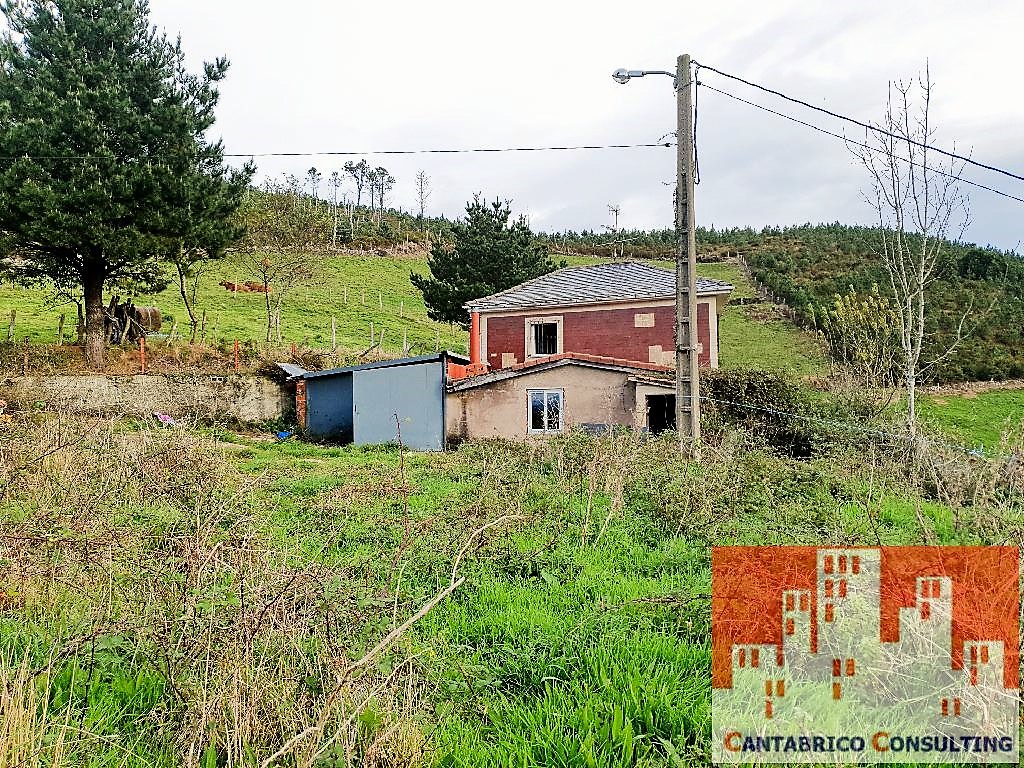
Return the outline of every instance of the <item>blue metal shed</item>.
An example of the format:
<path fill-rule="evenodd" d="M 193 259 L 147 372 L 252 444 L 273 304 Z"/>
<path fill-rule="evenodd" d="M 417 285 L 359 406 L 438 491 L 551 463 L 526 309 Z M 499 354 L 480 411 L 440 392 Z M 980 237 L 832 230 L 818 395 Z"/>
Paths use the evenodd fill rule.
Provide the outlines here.
<path fill-rule="evenodd" d="M 443 450 L 445 443 L 445 393 L 448 359 L 461 363 L 468 362 L 466 358 L 446 352 L 433 355 L 405 358 L 316 372 L 303 372 L 297 375 L 305 384 L 305 431 L 309 436 L 356 444 L 376 444 L 399 441 L 399 428 L 401 441 L 406 447 L 417 450 Z"/>

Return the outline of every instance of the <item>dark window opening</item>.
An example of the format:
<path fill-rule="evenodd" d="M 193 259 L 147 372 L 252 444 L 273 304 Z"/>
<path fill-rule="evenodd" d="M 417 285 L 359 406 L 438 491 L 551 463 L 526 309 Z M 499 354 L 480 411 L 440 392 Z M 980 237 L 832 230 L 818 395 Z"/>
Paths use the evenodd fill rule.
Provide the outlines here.
<path fill-rule="evenodd" d="M 558 353 L 558 323 L 535 323 L 533 327 L 534 355 L 553 355 Z"/>
<path fill-rule="evenodd" d="M 675 395 L 647 395 L 648 427 L 651 434 L 658 434 L 676 429 L 675 414 Z"/>

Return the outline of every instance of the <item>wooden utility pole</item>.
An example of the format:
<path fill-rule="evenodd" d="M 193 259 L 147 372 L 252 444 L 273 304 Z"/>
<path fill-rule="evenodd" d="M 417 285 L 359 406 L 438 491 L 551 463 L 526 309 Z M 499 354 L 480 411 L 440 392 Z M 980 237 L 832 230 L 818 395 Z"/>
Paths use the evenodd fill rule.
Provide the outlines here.
<path fill-rule="evenodd" d="M 678 247 L 676 266 L 676 426 L 681 438 L 689 437 L 696 443 L 700 437 L 700 420 L 698 338 L 696 282 L 696 246 L 695 239 L 692 83 L 690 56 L 684 53 L 678 57 L 676 75 L 677 109 L 677 181 L 676 188 Z"/>

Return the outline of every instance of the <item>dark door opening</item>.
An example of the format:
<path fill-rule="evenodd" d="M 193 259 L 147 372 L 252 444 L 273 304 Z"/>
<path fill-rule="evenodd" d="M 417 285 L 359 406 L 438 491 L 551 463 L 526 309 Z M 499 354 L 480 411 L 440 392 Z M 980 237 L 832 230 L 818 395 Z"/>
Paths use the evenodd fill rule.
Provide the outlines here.
<path fill-rule="evenodd" d="M 648 395 L 646 399 L 647 403 L 648 427 L 650 434 L 658 434 L 676 429 L 675 416 L 675 395 Z"/>

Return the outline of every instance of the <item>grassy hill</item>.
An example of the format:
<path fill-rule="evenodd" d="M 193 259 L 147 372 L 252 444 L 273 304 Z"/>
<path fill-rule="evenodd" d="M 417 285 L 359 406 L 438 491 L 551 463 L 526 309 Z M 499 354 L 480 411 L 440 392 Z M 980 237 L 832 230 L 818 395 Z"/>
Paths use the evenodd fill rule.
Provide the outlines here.
<path fill-rule="evenodd" d="M 931 286 L 926 321 L 928 335 L 923 361 L 936 358 L 951 345 L 964 312 L 970 310 L 965 327 L 969 334 L 954 352 L 929 370 L 928 377 L 936 382 L 1024 378 L 1024 260 L 1017 255 L 970 244 L 945 243 L 936 282 Z M 846 294 L 851 287 L 865 294 L 877 283 L 884 294 L 888 284 L 887 275 L 876 254 L 880 251 L 880 232 L 877 228 L 808 224 L 783 228 L 713 230 L 697 229 L 698 248 L 702 257 L 711 258 L 743 254 L 757 279 L 794 309 L 805 322 L 810 320 L 812 307 L 830 304 L 836 294 Z M 671 230 L 619 233 L 626 255 L 672 256 L 676 236 Z M 569 233 L 548 236 L 554 249 L 567 253 L 601 255 L 611 251 L 613 238 L 605 233 Z"/>
<path fill-rule="evenodd" d="M 462 329 L 429 320 L 421 296 L 409 282 L 410 272 L 427 272 L 425 253 L 420 252 L 379 255 L 375 252 L 326 253 L 317 257 L 320 276 L 316 283 L 299 287 L 287 296 L 282 307 L 282 338 L 285 345 L 293 342 L 305 347 L 324 348 L 330 346 L 332 317 L 336 324 L 338 346 L 347 352 L 357 352 L 368 348 L 371 322 L 377 336 L 384 330 L 384 351 L 398 355 L 406 337 L 413 353 L 425 353 L 438 347 L 466 351 L 469 337 Z M 722 319 L 720 342 L 722 367 L 756 366 L 803 375 L 818 373 L 825 362 L 815 339 L 781 318 L 758 318 L 753 307 L 731 304 Z M 220 281 L 240 282 L 247 278 L 228 260 L 217 264 L 202 280 L 197 296 L 198 313 L 207 312 L 207 342 L 258 341 L 265 339 L 265 296 L 257 293 L 231 293 L 219 285 Z M 66 314 L 65 335 L 73 333 L 75 305 L 51 302 L 46 291 L 0 283 L 0 318 L 16 310 L 16 339 L 45 344 L 56 342 L 59 314 Z M 136 296 L 136 303 L 156 305 L 164 315 L 164 334 L 177 324 L 179 334 L 188 334 L 188 317 L 176 288 L 169 288 L 157 294 Z M 727 280 L 737 286 L 736 297 L 750 297 L 753 291 L 736 264 L 701 264 L 700 274 Z M 594 257 L 569 258 L 570 264 L 594 263 Z"/>

